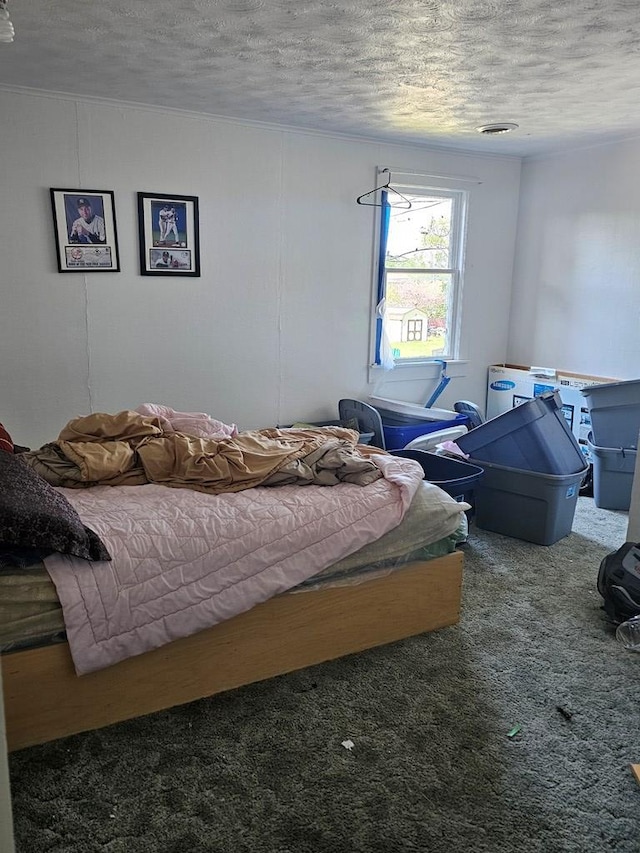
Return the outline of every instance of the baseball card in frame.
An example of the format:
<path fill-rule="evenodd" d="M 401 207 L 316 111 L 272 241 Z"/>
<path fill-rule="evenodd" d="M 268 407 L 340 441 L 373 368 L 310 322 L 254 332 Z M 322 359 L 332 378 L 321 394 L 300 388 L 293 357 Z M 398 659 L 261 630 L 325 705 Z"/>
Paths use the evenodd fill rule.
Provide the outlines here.
<path fill-rule="evenodd" d="M 140 270 L 142 275 L 191 276 L 200 276 L 199 237 L 199 214 L 198 197 L 147 193 L 138 192 L 139 245 L 140 255 Z"/>
<path fill-rule="evenodd" d="M 58 266 L 59 272 L 119 272 L 120 268 L 114 199 L 113 191 L 50 188 Z"/>

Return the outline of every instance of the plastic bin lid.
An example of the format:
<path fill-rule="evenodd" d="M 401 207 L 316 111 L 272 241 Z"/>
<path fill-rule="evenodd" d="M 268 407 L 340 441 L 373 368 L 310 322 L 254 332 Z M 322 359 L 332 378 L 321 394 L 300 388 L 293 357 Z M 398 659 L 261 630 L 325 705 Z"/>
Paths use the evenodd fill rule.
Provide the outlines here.
<path fill-rule="evenodd" d="M 634 458 L 637 454 L 637 448 L 633 447 L 603 447 L 594 443 L 594 437 L 592 432 L 589 432 L 587 436 L 587 447 L 590 453 L 597 455 L 610 455 L 612 454 L 633 455 Z"/>
<path fill-rule="evenodd" d="M 462 436 L 468 431 L 466 425 L 461 425 L 445 428 L 421 435 L 410 441 L 406 444 L 404 449 L 410 450 L 411 449 L 428 450 L 446 441 L 455 441 Z"/>
<path fill-rule="evenodd" d="M 633 386 L 640 385 L 640 379 L 635 379 L 633 380 L 627 380 L 586 386 L 580 389 L 581 393 L 585 396 L 588 396 L 594 392 L 605 391 L 603 390 L 614 391 L 619 388 L 632 390 L 636 390 Z"/>
<path fill-rule="evenodd" d="M 589 464 L 584 457 L 584 465 L 578 471 L 565 474 L 553 474 L 513 467 L 483 460 L 476 459 L 471 456 L 466 461 L 474 465 L 479 466 L 486 470 L 495 470 L 511 474 L 515 477 L 521 477 L 525 479 L 544 480 L 551 484 L 557 484 L 572 483 L 580 479 L 589 471 Z"/>
<path fill-rule="evenodd" d="M 427 408 L 418 405 L 392 399 L 375 396 L 370 396 L 371 405 L 375 407 L 385 409 L 388 411 L 410 416 L 420 420 L 451 420 L 456 418 L 456 412 L 435 408 Z"/>

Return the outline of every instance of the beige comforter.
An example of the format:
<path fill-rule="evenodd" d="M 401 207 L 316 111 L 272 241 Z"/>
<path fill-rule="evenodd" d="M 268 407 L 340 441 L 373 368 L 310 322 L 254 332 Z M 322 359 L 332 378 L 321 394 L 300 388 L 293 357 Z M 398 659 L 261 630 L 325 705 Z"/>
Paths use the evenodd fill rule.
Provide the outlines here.
<path fill-rule="evenodd" d="M 316 429 L 268 429 L 243 432 L 220 440 L 201 438 L 164 430 L 160 419 L 126 410 L 115 414 L 97 413 L 71 420 L 61 432 L 57 440 L 23 455 L 25 461 L 52 485 L 73 488 L 101 485 L 137 485 L 152 483 L 213 493 L 235 492 L 261 485 L 303 484 L 332 485 L 342 482 L 367 485 L 380 478 L 382 473 L 369 457 L 372 450 L 357 447 L 358 435 L 356 431 L 335 427 Z"/>

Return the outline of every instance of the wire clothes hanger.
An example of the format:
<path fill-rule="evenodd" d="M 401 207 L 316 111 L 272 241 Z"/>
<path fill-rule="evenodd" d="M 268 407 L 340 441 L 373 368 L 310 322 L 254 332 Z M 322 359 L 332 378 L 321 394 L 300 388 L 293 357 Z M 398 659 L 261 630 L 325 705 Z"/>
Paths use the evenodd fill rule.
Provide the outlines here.
<path fill-rule="evenodd" d="M 375 196 L 376 192 L 383 191 L 393 193 L 398 200 L 396 201 L 386 201 L 390 207 L 408 209 L 412 207 L 412 202 L 397 190 L 391 186 L 391 174 L 389 169 L 386 168 L 382 170 L 381 174 L 387 173 L 388 177 L 386 183 L 372 190 L 361 195 L 356 199 L 356 203 L 367 206 L 382 207 L 384 203 L 373 201 L 362 201 L 370 196 Z"/>

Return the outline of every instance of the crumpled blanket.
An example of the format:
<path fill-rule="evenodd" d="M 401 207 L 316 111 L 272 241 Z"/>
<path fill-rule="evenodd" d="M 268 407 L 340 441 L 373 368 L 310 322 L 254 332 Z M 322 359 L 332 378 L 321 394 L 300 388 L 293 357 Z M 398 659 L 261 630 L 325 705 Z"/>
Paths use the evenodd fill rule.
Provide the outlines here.
<path fill-rule="evenodd" d="M 179 412 L 169 407 L 158 404 L 146 403 L 139 406 L 134 410 L 139 414 L 154 417 L 159 420 L 164 432 L 177 432 L 201 438 L 221 439 L 227 437 L 234 437 L 239 433 L 236 424 L 228 425 L 204 413 Z"/>
<path fill-rule="evenodd" d="M 239 491 L 261 485 L 307 484 L 332 485 L 342 481 L 367 486 L 383 475 L 369 456 L 357 450 L 358 432 L 339 427 L 325 427 L 321 429 L 269 429 L 249 431 L 220 439 L 202 438 L 164 429 L 160 418 L 126 410 L 115 414 L 97 413 L 69 421 L 56 441 L 24 454 L 25 461 L 52 485 L 73 488 L 101 485 L 137 485 L 153 483 L 179 488 L 189 488 L 214 494 Z"/>

